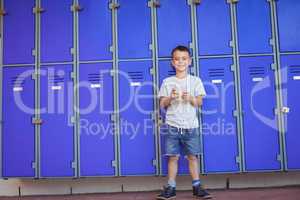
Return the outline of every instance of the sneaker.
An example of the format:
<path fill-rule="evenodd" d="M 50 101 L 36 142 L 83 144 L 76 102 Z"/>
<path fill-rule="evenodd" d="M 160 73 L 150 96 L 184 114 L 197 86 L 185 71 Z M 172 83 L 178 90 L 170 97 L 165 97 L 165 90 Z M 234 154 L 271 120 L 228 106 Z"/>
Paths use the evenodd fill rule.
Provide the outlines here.
<path fill-rule="evenodd" d="M 200 185 L 196 186 L 193 186 L 193 195 L 197 197 L 200 197 L 204 199 L 210 199 L 213 197 Z"/>
<path fill-rule="evenodd" d="M 165 186 L 162 192 L 160 192 L 162 193 L 158 195 L 156 199 L 163 200 L 167 200 L 176 198 L 176 188 L 174 187 L 169 186 Z"/>

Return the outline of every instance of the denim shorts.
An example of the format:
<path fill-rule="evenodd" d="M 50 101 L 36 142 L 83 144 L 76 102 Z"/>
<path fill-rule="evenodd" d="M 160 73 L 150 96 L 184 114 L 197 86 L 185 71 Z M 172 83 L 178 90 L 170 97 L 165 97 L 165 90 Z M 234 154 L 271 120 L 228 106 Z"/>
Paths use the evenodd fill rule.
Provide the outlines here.
<path fill-rule="evenodd" d="M 165 156 L 178 156 L 182 154 L 186 156 L 191 155 L 197 155 L 201 154 L 200 139 L 199 128 L 185 129 L 175 127 L 167 125 L 167 131 L 165 135 L 164 134 L 165 140 Z"/>

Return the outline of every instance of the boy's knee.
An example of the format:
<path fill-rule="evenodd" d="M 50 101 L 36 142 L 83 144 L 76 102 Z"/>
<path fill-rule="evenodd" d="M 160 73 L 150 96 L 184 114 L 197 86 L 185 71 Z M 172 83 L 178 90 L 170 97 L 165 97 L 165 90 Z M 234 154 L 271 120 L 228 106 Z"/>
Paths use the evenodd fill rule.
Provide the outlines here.
<path fill-rule="evenodd" d="M 189 161 L 198 161 L 198 158 L 194 155 L 188 155 L 188 157 L 187 157 Z"/>
<path fill-rule="evenodd" d="M 169 159 L 170 162 L 177 162 L 179 160 L 179 156 L 170 156 Z"/>

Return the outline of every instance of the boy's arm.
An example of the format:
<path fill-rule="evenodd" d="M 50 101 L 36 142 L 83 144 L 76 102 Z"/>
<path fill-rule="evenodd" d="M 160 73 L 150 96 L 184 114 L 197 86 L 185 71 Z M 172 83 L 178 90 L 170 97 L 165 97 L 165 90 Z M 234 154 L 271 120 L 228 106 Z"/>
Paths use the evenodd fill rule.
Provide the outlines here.
<path fill-rule="evenodd" d="M 167 108 L 171 103 L 171 97 L 161 97 L 159 101 L 160 101 L 160 107 L 165 108 Z"/>
<path fill-rule="evenodd" d="M 203 100 L 201 99 L 203 99 L 201 95 L 199 96 L 193 97 L 192 96 L 190 101 L 191 105 L 193 105 L 195 107 L 199 107 L 203 104 Z"/>

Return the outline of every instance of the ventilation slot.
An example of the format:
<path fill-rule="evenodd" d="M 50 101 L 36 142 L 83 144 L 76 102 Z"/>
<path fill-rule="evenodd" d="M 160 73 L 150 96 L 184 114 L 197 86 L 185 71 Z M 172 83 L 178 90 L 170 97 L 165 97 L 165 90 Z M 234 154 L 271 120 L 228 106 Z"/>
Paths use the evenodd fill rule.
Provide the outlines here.
<path fill-rule="evenodd" d="M 300 75 L 300 66 L 292 65 L 290 66 L 289 67 L 289 71 L 291 74 Z"/>
<path fill-rule="evenodd" d="M 99 83 L 103 81 L 103 74 L 95 73 L 92 73 L 88 74 L 88 81 L 92 83 Z"/>
<path fill-rule="evenodd" d="M 14 87 L 22 87 L 24 84 L 24 80 L 25 82 L 24 77 L 12 77 L 10 81 L 11 85 Z"/>
<path fill-rule="evenodd" d="M 211 78 L 220 78 L 224 77 L 224 68 L 213 68 L 208 70 L 209 76 Z"/>
<path fill-rule="evenodd" d="M 265 76 L 265 72 L 266 74 L 264 67 L 249 67 L 248 71 L 249 69 L 249 74 L 252 76 L 259 76 L 257 75 L 261 76 Z"/>
<path fill-rule="evenodd" d="M 60 75 L 52 75 L 48 76 L 49 83 L 53 83 L 56 84 L 60 83 L 64 83 L 65 79 L 65 77 Z"/>
<path fill-rule="evenodd" d="M 128 74 L 129 76 L 132 81 L 142 81 L 144 79 L 143 72 L 139 72 L 135 71 L 137 72 L 128 72 Z"/>

